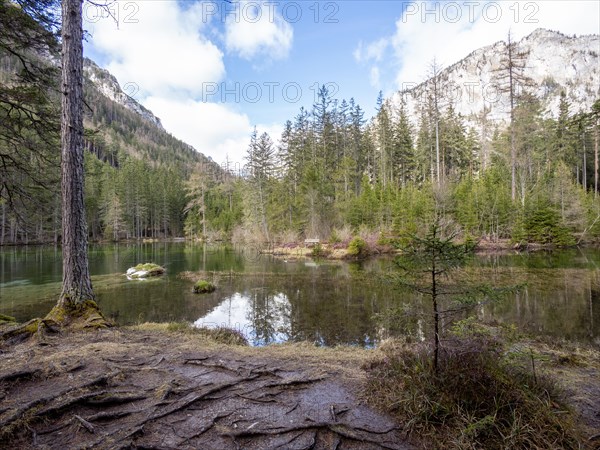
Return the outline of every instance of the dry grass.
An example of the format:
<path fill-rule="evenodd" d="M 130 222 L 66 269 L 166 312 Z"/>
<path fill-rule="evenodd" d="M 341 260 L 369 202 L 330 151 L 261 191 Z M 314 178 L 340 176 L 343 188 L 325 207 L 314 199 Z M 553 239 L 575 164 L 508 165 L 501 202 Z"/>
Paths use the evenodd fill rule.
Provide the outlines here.
<path fill-rule="evenodd" d="M 380 354 L 379 350 L 371 350 L 350 346 L 320 347 L 308 342 L 273 344 L 262 347 L 253 347 L 245 345 L 233 338 L 233 342 L 227 341 L 231 335 L 224 329 L 214 332 L 212 330 L 195 328 L 185 323 L 174 322 L 176 323 L 145 323 L 124 328 L 128 330 L 148 332 L 154 334 L 177 335 L 175 343 L 171 344 L 191 349 L 200 345 L 204 348 L 213 348 L 224 352 L 235 353 L 244 358 L 250 358 L 269 359 L 285 361 L 286 365 L 312 368 L 332 372 L 340 372 L 353 379 L 364 379 L 365 374 L 361 367 L 373 358 Z"/>
<path fill-rule="evenodd" d="M 368 403 L 390 413 L 407 426 L 407 430 L 425 448 L 469 449 L 546 448 L 580 449 L 585 441 L 574 414 L 564 403 L 556 383 L 539 373 L 535 374 L 518 364 L 505 360 L 502 345 L 496 340 L 479 337 L 461 340 L 443 353 L 438 374 L 433 370 L 431 350 L 423 344 L 408 344 L 396 341 L 387 343 L 382 349 L 383 357 L 373 360 L 366 368 L 369 373 L 364 396 Z"/>

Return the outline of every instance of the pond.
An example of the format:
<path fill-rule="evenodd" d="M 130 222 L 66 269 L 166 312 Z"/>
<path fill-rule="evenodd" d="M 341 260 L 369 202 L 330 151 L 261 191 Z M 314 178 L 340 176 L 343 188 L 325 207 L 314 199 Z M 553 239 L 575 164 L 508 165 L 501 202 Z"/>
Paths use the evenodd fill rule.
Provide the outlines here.
<path fill-rule="evenodd" d="M 148 321 L 188 321 L 200 326 L 226 326 L 240 330 L 254 346 L 276 342 L 309 340 L 319 345 L 347 344 L 368 347 L 375 345 L 381 339 L 394 334 L 410 334 L 422 339 L 429 332 L 425 321 L 429 307 L 424 299 L 398 287 L 396 283 L 379 276 L 396 271 L 392 258 L 378 258 L 360 262 L 286 260 L 260 254 L 256 247 L 209 246 L 189 243 L 142 243 L 90 245 L 90 267 L 98 302 L 104 312 L 120 324 L 133 324 Z M 525 287 L 499 301 L 478 307 L 471 312 L 484 320 L 515 325 L 525 332 L 582 341 L 600 342 L 600 250 L 575 249 L 550 253 L 477 255 L 468 264 L 467 272 L 475 278 L 493 284 L 526 283 Z M 61 249 L 52 247 L 8 247 L 0 249 L 0 313 L 14 316 L 21 321 L 44 315 L 52 308 L 60 292 L 61 270 Z M 159 278 L 142 281 L 129 281 L 124 275 L 126 269 L 140 262 L 154 262 L 167 268 L 167 274 Z M 210 279 L 219 286 L 214 293 L 199 295 L 192 293 L 192 282 L 179 277 L 182 271 L 211 271 Z M 373 318 L 404 304 L 405 320 L 386 324 Z"/>

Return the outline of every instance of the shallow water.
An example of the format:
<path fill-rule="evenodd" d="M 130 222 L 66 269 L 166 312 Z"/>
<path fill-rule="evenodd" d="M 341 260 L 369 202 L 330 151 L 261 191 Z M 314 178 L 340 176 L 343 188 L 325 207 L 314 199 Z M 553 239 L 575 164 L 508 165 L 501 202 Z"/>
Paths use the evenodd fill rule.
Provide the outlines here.
<path fill-rule="evenodd" d="M 255 346 L 275 342 L 309 340 L 321 345 L 347 344 L 372 347 L 382 338 L 395 334 L 411 334 L 420 339 L 427 334 L 426 318 L 429 307 L 422 298 L 399 288 L 391 281 L 378 281 L 378 275 L 395 270 L 391 258 L 374 259 L 360 263 L 332 261 L 288 261 L 260 254 L 255 247 L 205 246 L 187 243 L 154 243 L 150 244 L 95 245 L 90 247 L 90 268 L 99 303 L 104 312 L 122 325 L 146 321 L 189 321 L 201 326 L 229 326 L 242 331 Z M 549 253 L 475 256 L 466 270 L 475 279 L 493 284 L 528 283 L 521 291 L 501 301 L 485 305 L 472 311 L 482 319 L 514 324 L 523 331 L 581 341 L 600 340 L 600 250 L 571 250 Z M 24 320 L 48 313 L 60 293 L 61 268 L 61 250 L 53 247 L 13 248 L 0 249 L 0 312 Z M 177 276 L 183 271 L 214 271 L 213 280 L 220 287 L 212 294 L 196 295 L 191 292 L 192 283 Z M 167 274 L 157 279 L 130 282 L 124 275 L 126 269 L 140 262 L 154 262 L 167 267 Z M 383 325 L 372 317 L 402 304 L 407 305 L 401 320 Z"/>

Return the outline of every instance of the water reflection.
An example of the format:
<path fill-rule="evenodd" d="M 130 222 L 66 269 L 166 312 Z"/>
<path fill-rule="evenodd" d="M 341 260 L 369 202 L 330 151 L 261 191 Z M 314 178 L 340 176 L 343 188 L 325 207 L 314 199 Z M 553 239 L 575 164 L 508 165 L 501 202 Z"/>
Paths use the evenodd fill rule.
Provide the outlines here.
<path fill-rule="evenodd" d="M 96 245 L 91 247 L 90 268 L 98 301 L 104 312 L 122 325 L 146 321 L 188 321 L 207 326 L 224 325 L 238 329 L 255 345 L 289 341 L 307 341 L 329 346 L 342 343 L 366 347 L 374 345 L 382 338 L 396 334 L 409 334 L 418 340 L 428 336 L 427 314 L 430 307 L 423 298 L 397 288 L 393 283 L 377 282 L 375 275 L 392 269 L 394 263 L 388 259 L 374 259 L 358 263 L 319 261 L 282 260 L 258 254 L 256 248 L 237 248 L 229 246 L 205 246 L 187 243 L 157 243 L 133 245 Z M 600 333 L 600 250 L 570 250 L 565 252 L 505 255 L 483 255 L 472 259 L 468 271 L 477 279 L 493 284 L 527 283 L 522 291 L 501 302 L 476 309 L 474 313 L 482 319 L 515 324 L 524 331 L 576 340 L 598 340 Z M 60 291 L 61 271 L 61 252 L 53 247 L 14 248 L 0 249 L 0 313 L 14 316 L 21 321 L 46 314 L 55 303 Z M 127 268 L 140 262 L 153 262 L 167 267 L 167 275 L 145 282 L 128 281 L 124 274 Z M 181 271 L 209 271 L 219 290 L 211 294 L 197 295 L 192 293 L 192 282 L 179 278 Z M 395 322 L 383 324 L 373 321 L 373 316 L 404 304 L 410 306 Z"/>
<path fill-rule="evenodd" d="M 282 293 L 272 294 L 264 293 L 265 288 L 257 288 L 254 292 L 238 293 L 228 297 L 219 305 L 205 316 L 195 321 L 194 326 L 207 328 L 226 327 L 240 331 L 252 345 L 259 346 L 275 343 L 281 343 L 289 340 L 291 333 L 291 318 L 289 314 L 291 307 L 290 303 L 286 295 Z"/>

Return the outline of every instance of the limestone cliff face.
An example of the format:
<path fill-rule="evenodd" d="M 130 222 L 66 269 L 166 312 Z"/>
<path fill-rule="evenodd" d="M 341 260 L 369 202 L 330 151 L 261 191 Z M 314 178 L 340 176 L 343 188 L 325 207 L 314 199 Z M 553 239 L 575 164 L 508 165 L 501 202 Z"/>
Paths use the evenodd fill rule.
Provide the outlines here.
<path fill-rule="evenodd" d="M 567 36 L 557 32 L 544 29 L 538 29 L 515 44 L 518 52 L 527 53 L 524 74 L 534 82 L 532 90 L 541 100 L 547 116 L 557 117 L 560 94 L 563 90 L 571 104 L 571 112 L 576 114 L 580 109 L 588 110 L 596 99 L 600 97 L 600 35 Z M 509 111 L 509 99 L 507 94 L 498 93 L 498 71 L 507 49 L 507 44 L 501 41 L 474 51 L 462 60 L 443 70 L 439 77 L 442 85 L 447 85 L 448 99 L 442 102 L 442 108 L 452 104 L 456 111 L 464 116 L 468 125 L 475 125 L 484 110 L 487 110 L 487 119 L 501 124 L 507 122 Z M 418 124 L 419 109 L 428 96 L 426 92 L 431 85 L 431 80 L 427 80 L 419 85 L 395 94 L 391 100 L 398 105 L 403 98 L 413 123 Z"/>
<path fill-rule="evenodd" d="M 84 61 L 84 74 L 102 94 L 111 100 L 138 114 L 144 119 L 154 124 L 159 128 L 163 129 L 160 119 L 125 92 L 123 90 L 114 76 L 104 69 L 95 64 L 92 60 L 86 58 Z M 133 92 L 138 87 L 131 86 Z"/>

